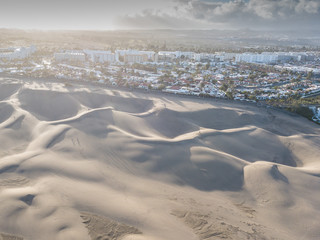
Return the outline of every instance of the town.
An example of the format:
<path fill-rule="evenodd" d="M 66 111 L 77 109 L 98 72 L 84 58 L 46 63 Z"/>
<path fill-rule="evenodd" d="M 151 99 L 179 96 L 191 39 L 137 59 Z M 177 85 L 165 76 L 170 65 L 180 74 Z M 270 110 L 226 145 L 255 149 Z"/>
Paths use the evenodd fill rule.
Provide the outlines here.
<path fill-rule="evenodd" d="M 269 107 L 273 106 L 296 112 L 320 124 L 320 101 L 318 97 L 320 93 L 320 51 L 274 52 L 243 52 L 239 53 L 227 52 L 202 53 L 179 51 L 166 51 L 138 50 L 129 49 L 123 50 L 117 49 L 113 51 L 84 49 L 80 50 L 69 50 L 49 51 L 37 50 L 37 46 L 13 47 L 0 49 L 0 75 L 20 76 L 32 78 L 54 78 L 68 83 L 68 80 L 89 81 L 116 87 L 124 87 L 132 90 L 137 89 L 148 91 L 159 91 L 167 93 L 236 100 L 250 102 Z"/>

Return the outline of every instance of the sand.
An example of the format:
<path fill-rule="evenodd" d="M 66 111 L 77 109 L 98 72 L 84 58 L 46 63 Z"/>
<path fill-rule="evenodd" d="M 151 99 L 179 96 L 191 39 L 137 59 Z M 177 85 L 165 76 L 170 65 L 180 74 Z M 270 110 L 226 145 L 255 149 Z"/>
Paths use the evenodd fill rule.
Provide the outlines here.
<path fill-rule="evenodd" d="M 53 239 L 84 240 L 96 239 L 131 240 L 260 239 L 320 239 L 320 131 L 319 126 L 299 116 L 252 105 L 220 100 L 206 100 L 157 94 L 156 95 L 105 89 L 87 84 L 75 86 L 37 80 L 21 80 L 1 78 L 0 86 L 0 239 L 49 240 Z"/>

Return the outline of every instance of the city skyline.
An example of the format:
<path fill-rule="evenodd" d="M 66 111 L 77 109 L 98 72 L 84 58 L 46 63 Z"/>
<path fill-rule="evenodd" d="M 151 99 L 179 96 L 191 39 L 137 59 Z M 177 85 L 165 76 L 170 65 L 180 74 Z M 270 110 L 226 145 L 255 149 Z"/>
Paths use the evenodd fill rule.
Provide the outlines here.
<path fill-rule="evenodd" d="M 108 0 L 77 1 L 73 0 L 64 1 L 60 0 L 52 1 L 31 0 L 27 1 L 19 0 L 3 0 L 0 11 L 0 28 L 36 29 L 49 30 L 110 30 L 133 29 L 222 29 L 235 30 L 247 28 L 257 30 L 318 30 L 318 25 L 320 18 L 320 0 L 314 0 L 237 0 L 233 1 L 225 0 L 166 0 L 162 1 L 152 0 L 120 0 L 116 1 Z"/>

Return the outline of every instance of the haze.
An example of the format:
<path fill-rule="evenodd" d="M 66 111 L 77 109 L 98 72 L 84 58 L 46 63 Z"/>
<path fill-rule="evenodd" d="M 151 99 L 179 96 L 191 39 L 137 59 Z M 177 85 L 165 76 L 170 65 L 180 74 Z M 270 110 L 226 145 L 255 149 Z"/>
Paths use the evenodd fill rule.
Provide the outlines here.
<path fill-rule="evenodd" d="M 0 240 L 243 240 L 320 240 L 320 0 L 49 0 L 0 0 Z"/>
<path fill-rule="evenodd" d="M 320 0 L 237 0 L 233 1 L 223 0 L 167 0 L 163 1 L 151 0 L 121 0 L 117 1 L 107 0 L 87 0 L 83 1 L 71 0 L 66 1 L 58 0 L 54 1 L 32 0 L 28 1 L 20 0 L 5 0 L 1 1 L 0 14 L 0 28 L 39 29 L 44 29 L 48 30 L 57 29 L 86 29 L 90 30 L 147 29 L 237 29 L 248 28 L 258 30 L 301 30 L 317 30 L 320 17 L 319 11 L 320 5 Z"/>

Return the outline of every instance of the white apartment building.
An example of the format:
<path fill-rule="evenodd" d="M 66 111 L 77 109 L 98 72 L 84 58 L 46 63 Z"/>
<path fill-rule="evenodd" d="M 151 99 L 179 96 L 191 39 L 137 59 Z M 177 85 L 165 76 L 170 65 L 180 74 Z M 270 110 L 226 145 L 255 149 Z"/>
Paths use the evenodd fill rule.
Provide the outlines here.
<path fill-rule="evenodd" d="M 142 56 L 142 62 L 153 61 L 151 62 L 156 62 L 157 60 L 157 54 L 153 51 L 148 51 L 130 50 L 116 50 L 115 53 L 119 57 L 125 58 L 125 56 L 130 56 L 126 58 L 133 58 L 133 56 L 137 56 L 134 58 L 138 59 L 140 57 L 138 57 L 139 55 Z"/>
<path fill-rule="evenodd" d="M 236 57 L 236 62 L 260 63 L 267 63 L 265 64 L 272 63 L 280 62 L 299 61 L 303 61 L 307 60 L 311 61 L 315 58 L 314 55 L 304 53 L 290 52 L 289 53 L 285 52 L 264 52 L 260 54 L 250 53 L 237 54 Z"/>
<path fill-rule="evenodd" d="M 195 53 L 193 52 L 189 52 L 173 51 L 175 52 L 169 51 L 159 51 L 159 57 L 170 58 L 179 58 L 194 59 L 195 55 Z"/>
<path fill-rule="evenodd" d="M 314 54 L 310 54 L 298 52 L 288 52 L 290 53 L 284 52 L 286 53 L 277 53 L 279 54 L 280 62 L 281 60 L 288 61 L 313 61 L 315 59 L 315 55 Z"/>
<path fill-rule="evenodd" d="M 195 53 L 193 52 L 177 52 L 179 57 L 181 58 L 192 59 L 194 58 Z"/>
<path fill-rule="evenodd" d="M 235 53 L 223 53 L 224 59 L 224 61 L 232 60 L 235 59 L 235 58 L 237 54 Z"/>
<path fill-rule="evenodd" d="M 124 57 L 124 62 L 129 63 L 140 63 L 147 62 L 148 58 L 148 56 L 147 55 L 137 54 L 125 54 Z"/>
<path fill-rule="evenodd" d="M 174 52 L 164 51 L 160 51 L 158 52 L 159 60 L 171 60 L 175 58 L 177 58 L 176 53 Z"/>
<path fill-rule="evenodd" d="M 107 51 L 89 50 L 84 50 L 84 53 L 88 56 L 89 60 L 93 62 L 97 62 L 102 63 L 107 62 L 111 63 L 116 61 L 116 57 L 114 53 L 111 53 L 111 51 Z"/>
<path fill-rule="evenodd" d="M 202 59 L 202 55 L 200 54 L 194 54 L 193 59 L 198 62 L 200 62 Z"/>
<path fill-rule="evenodd" d="M 76 62 L 84 62 L 86 60 L 86 56 L 85 53 L 76 51 L 65 51 L 67 52 L 59 53 L 55 53 L 54 56 L 56 61 L 61 62 L 65 61 Z"/>
<path fill-rule="evenodd" d="M 29 46 L 31 47 L 26 47 L 10 48 L 0 49 L 0 59 L 2 60 L 4 59 L 9 60 L 24 59 L 36 52 L 36 47 L 34 46 Z"/>
<path fill-rule="evenodd" d="M 123 57 L 127 54 L 137 54 L 138 56 L 139 52 L 138 50 L 134 50 L 128 49 L 130 50 L 116 50 L 115 53 L 116 53 L 120 56 Z"/>
<path fill-rule="evenodd" d="M 139 51 L 140 54 L 148 56 L 147 57 L 147 59 L 153 62 L 156 62 L 157 60 L 157 54 L 153 51 Z"/>
<path fill-rule="evenodd" d="M 214 58 L 214 54 L 204 53 L 195 53 L 194 52 L 193 56 L 192 60 L 193 58 L 196 62 L 200 62 L 202 60 L 208 60 L 206 61 L 213 60 Z"/>
<path fill-rule="evenodd" d="M 242 54 L 237 54 L 235 58 L 236 62 L 240 62 L 255 63 L 275 63 L 278 61 L 279 57 L 277 54 L 270 54 L 266 53 L 262 54 L 244 53 Z"/>

